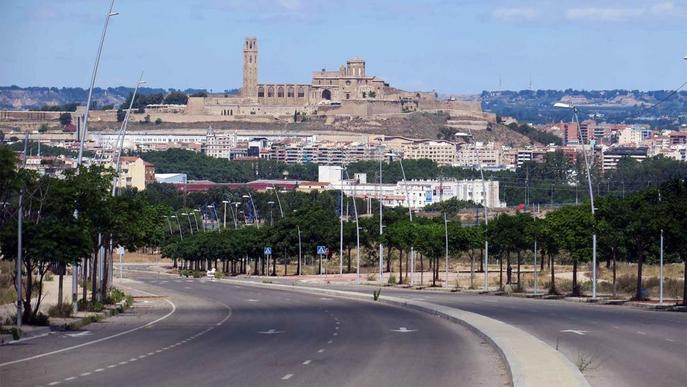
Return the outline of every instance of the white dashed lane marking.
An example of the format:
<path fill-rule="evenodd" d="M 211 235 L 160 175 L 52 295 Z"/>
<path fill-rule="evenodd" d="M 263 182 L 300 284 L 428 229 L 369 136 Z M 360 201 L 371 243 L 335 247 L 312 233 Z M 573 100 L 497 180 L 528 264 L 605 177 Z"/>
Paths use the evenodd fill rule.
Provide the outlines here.
<path fill-rule="evenodd" d="M 320 349 L 316 352 L 321 353 L 322 353 L 326 350 L 324 349 Z"/>
<path fill-rule="evenodd" d="M 293 374 L 288 374 L 284 375 L 281 379 L 283 380 L 287 380 L 291 378 L 292 376 L 293 378 Z"/>
<path fill-rule="evenodd" d="M 302 363 L 304 365 L 309 365 L 311 362 L 311 360 L 307 360 Z"/>

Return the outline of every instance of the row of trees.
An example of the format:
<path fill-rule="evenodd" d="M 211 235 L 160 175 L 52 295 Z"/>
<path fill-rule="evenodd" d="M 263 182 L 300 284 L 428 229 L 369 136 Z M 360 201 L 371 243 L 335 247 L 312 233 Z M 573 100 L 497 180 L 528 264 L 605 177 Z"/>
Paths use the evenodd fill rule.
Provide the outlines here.
<path fill-rule="evenodd" d="M 449 221 L 444 226 L 443 217 L 417 216 L 410 223 L 407 211 L 401 208 L 384 210 L 384 234 L 379 238 L 377 208 L 370 209 L 371 216 L 360 216 L 361 265 L 374 267 L 378 259 L 377 250 L 380 240 L 385 246 L 386 270 L 390 272 L 397 266 L 400 282 L 408 277 L 410 248 L 418 252 L 418 270 L 431 270 L 433 285 L 438 280 L 447 236 L 449 255 L 454 259 L 467 259 L 471 269 L 471 285 L 474 285 L 475 273 L 484 270 L 482 257 L 485 237 L 489 239 L 491 264 L 496 260 L 499 264 L 499 287 L 510 285 L 517 289 L 524 288 L 521 273 L 521 265 L 527 260 L 529 264 L 535 248 L 543 272 L 545 264 L 550 270 L 549 292 L 557 293 L 556 264 L 572 265 L 572 295 L 581 295 L 579 270 L 590 263 L 592 254 L 592 230 L 598 234 L 599 263 L 613 270 L 613 292 L 616 285 L 616 266 L 619 261 L 634 263 L 637 268 L 636 298 L 642 298 L 642 270 L 645 262 L 656 263 L 659 255 L 659 238 L 663 229 L 666 262 L 687 262 L 686 241 L 687 185 L 684 180 L 677 179 L 655 188 L 631 194 L 624 198 L 606 197 L 597 201 L 597 215 L 593 218 L 588 204 L 565 206 L 549 213 L 543 218 L 533 217 L 530 213 L 502 214 L 491 220 L 487 229 L 482 225 L 464 225 L 449 215 Z M 286 265 L 298 257 L 298 230 L 301 234 L 302 254 L 316 259 L 316 245 L 327 245 L 333 255 L 337 255 L 340 248 L 338 209 L 340 204 L 337 192 L 309 193 L 285 193 L 278 200 L 275 193 L 252 194 L 253 203 L 243 202 L 233 213 L 230 206 L 228 226 L 220 232 L 203 232 L 190 221 L 177 223 L 169 231 L 173 237 L 162 249 L 164 256 L 185 261 L 184 267 L 204 269 L 223 262 L 221 269 L 233 273 L 246 273 L 246 267 L 252 265 L 252 272 L 266 274 L 263 259 L 263 246 L 272 246 L 274 258 L 272 273 L 276 273 L 277 260 Z M 349 197 L 344 204 L 343 246 L 345 267 L 348 272 L 353 271 L 351 253 L 356 247 L 355 208 L 361 214 L 366 211 L 362 200 L 354 208 Z M 241 197 L 241 193 L 216 192 L 203 198 L 216 200 Z M 262 223 L 259 228 L 255 227 L 251 213 L 254 203 Z M 221 228 L 223 212 L 203 216 L 218 219 Z M 274 204 L 277 200 L 283 205 L 284 213 L 282 218 Z M 193 210 L 191 206 L 177 211 L 178 217 Z M 233 217 L 238 217 L 239 230 L 233 230 Z"/>
<path fill-rule="evenodd" d="M 17 257 L 17 224 L 20 193 L 23 193 L 22 299 L 23 309 L 23 321 L 30 322 L 36 320 L 42 297 L 42 283 L 49 270 L 59 274 L 60 292 L 63 288 L 62 281 L 66 266 L 84 266 L 84 277 L 80 279 L 83 286 L 83 301 L 87 299 L 87 288 L 91 289 L 91 302 L 107 298 L 109 264 L 103 267 L 103 282 L 97 282 L 98 262 L 95 258 L 101 248 L 121 245 L 133 250 L 142 246 L 159 246 L 166 235 L 161 221 L 162 215 L 171 211 L 167 207 L 147 202 L 142 196 L 130 192 L 114 197 L 110 194 L 113 175 L 112 171 L 96 166 L 67 172 L 64 179 L 39 176 L 31 171 L 16 168 L 18 160 L 15 152 L 2 145 L 0 149 L 0 202 L 5 204 L 0 209 L 0 252 L 3 260 L 14 261 Z"/>

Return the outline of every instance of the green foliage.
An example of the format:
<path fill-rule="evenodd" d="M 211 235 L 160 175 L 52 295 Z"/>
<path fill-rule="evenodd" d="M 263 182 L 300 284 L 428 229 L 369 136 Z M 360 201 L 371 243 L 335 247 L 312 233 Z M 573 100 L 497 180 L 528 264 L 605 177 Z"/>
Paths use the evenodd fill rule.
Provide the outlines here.
<path fill-rule="evenodd" d="M 65 113 L 61 113 L 59 117 L 59 121 L 62 126 L 66 126 L 72 123 L 72 117 L 71 113 L 67 112 L 63 112 Z"/>
<path fill-rule="evenodd" d="M 188 98 L 188 96 L 184 93 L 176 91 L 174 91 L 164 97 L 164 103 L 167 104 L 176 104 L 183 105 L 187 104 Z"/>
<path fill-rule="evenodd" d="M 511 123 L 508 127 L 512 130 L 525 136 L 529 138 L 532 142 L 547 145 L 549 144 L 562 145 L 562 141 L 560 137 L 552 134 L 540 131 L 532 126 L 528 124 L 523 124 Z"/>
<path fill-rule="evenodd" d="M 216 182 L 245 182 L 257 179 L 281 179 L 286 170 L 290 179 L 311 180 L 317 180 L 317 164 L 292 165 L 270 160 L 248 161 L 232 161 L 210 157 L 195 152 L 176 149 L 171 149 L 166 151 L 152 152 L 147 152 L 141 155 L 145 160 L 153 163 L 159 173 L 171 173 L 178 172 L 187 173 L 189 179 L 199 180 L 206 179 Z"/>

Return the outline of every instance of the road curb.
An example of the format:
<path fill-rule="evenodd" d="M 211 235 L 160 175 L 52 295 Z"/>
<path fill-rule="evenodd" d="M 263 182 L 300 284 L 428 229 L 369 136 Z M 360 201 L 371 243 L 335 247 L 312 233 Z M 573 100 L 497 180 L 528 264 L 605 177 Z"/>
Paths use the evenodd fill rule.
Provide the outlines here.
<path fill-rule="evenodd" d="M 454 308 L 434 304 L 422 301 L 418 301 L 388 296 L 380 296 L 378 301 L 386 304 L 404 307 L 432 314 L 462 325 L 470 329 L 481 337 L 489 341 L 501 356 L 509 372 L 513 387 L 569 387 L 577 386 L 589 387 L 589 384 L 577 367 L 562 354 L 544 342 L 520 329 L 492 318 Z M 306 287 L 231 279 L 220 280 L 256 287 L 284 289 L 306 293 L 320 295 L 324 294 L 343 298 L 373 302 L 371 294 L 328 289 Z"/>

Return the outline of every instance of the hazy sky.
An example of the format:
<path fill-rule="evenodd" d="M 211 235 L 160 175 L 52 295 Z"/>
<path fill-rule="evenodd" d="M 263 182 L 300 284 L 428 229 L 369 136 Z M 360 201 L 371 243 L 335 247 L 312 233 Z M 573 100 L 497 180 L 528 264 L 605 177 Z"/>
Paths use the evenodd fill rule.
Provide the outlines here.
<path fill-rule="evenodd" d="M 111 19 L 97 82 L 98 86 L 132 85 L 142 69 L 150 87 L 227 89 L 241 86 L 242 42 L 245 36 L 257 36 L 260 49 L 259 82 L 309 82 L 312 70 L 336 69 L 350 57 L 359 56 L 367 60 L 368 74 L 378 75 L 400 88 L 457 93 L 472 93 L 499 88 L 499 78 L 503 89 L 527 89 L 531 80 L 534 88 L 585 88 L 674 89 L 687 79 L 687 62 L 682 59 L 687 53 L 687 0 L 272 0 L 115 0 L 115 10 L 121 13 Z M 0 51 L 0 85 L 41 86 L 87 86 L 109 0 L 0 0 L 0 35 L 3 41 Z"/>

